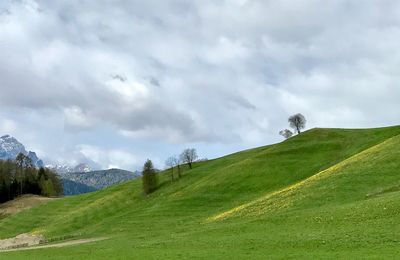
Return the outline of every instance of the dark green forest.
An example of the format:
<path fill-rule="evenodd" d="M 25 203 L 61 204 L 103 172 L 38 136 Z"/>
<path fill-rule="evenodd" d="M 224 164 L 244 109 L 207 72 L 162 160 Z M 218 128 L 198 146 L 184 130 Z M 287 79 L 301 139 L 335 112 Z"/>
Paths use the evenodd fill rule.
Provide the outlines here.
<path fill-rule="evenodd" d="M 46 168 L 40 168 L 38 169 L 34 167 L 30 158 L 20 153 L 15 160 L 0 161 L 0 203 L 6 202 L 24 194 L 32 194 L 50 197 L 61 195 L 63 192 L 62 183 L 56 174 L 52 171 Z"/>

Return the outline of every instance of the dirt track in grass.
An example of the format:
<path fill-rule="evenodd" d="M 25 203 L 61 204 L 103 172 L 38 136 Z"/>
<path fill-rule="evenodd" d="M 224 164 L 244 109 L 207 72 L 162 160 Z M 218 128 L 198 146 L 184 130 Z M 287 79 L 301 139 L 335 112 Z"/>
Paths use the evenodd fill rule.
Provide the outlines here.
<path fill-rule="evenodd" d="M 77 245 L 94 242 L 100 241 L 108 239 L 107 237 L 101 237 L 99 238 L 95 238 L 83 239 L 67 241 L 58 243 L 50 244 L 39 245 L 37 246 L 25 247 L 10 249 L 4 250 L 0 250 L 0 254 L 2 252 L 4 252 L 23 251 L 28 250 L 42 249 L 49 248 L 59 248 L 64 247 Z"/>

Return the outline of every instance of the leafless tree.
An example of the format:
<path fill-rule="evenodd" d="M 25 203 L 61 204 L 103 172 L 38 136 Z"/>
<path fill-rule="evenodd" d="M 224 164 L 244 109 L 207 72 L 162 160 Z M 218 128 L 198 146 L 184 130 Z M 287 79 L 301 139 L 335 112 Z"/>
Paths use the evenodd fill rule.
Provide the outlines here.
<path fill-rule="evenodd" d="M 175 162 L 173 157 L 172 156 L 168 158 L 167 159 L 165 163 L 167 167 L 171 169 L 171 181 L 174 181 L 174 172 Z"/>
<path fill-rule="evenodd" d="M 285 138 L 286 139 L 287 139 L 293 136 L 293 132 L 288 129 L 283 129 L 285 130 L 282 130 L 278 133 Z"/>
<path fill-rule="evenodd" d="M 188 149 L 185 149 L 180 156 L 180 158 L 181 162 L 186 163 L 188 164 L 190 169 L 192 169 L 192 163 L 198 158 L 196 149 L 192 148 Z"/>
<path fill-rule="evenodd" d="M 178 171 L 178 179 L 182 178 L 181 177 L 181 171 L 180 164 L 181 166 L 181 161 L 177 156 L 173 156 L 172 159 L 173 162 L 176 167 L 177 167 Z"/>
<path fill-rule="evenodd" d="M 301 129 L 304 129 L 306 124 L 306 120 L 304 116 L 301 114 L 299 113 L 289 117 L 288 121 L 291 127 L 299 134 L 301 133 Z"/>
<path fill-rule="evenodd" d="M 18 169 L 17 172 L 20 178 L 20 193 L 22 196 L 23 192 L 24 180 L 23 173 L 23 169 L 32 168 L 34 167 L 31 158 L 28 157 L 21 153 L 19 153 L 15 159 L 16 163 Z"/>

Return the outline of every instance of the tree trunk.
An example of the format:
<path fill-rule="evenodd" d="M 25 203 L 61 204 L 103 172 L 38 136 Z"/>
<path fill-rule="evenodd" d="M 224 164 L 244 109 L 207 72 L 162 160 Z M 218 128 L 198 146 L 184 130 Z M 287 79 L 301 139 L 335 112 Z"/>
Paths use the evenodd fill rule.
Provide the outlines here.
<path fill-rule="evenodd" d="M 182 178 L 181 177 L 181 171 L 179 163 L 177 166 L 178 168 L 178 179 Z"/>
<path fill-rule="evenodd" d="M 22 197 L 23 193 L 23 171 L 21 167 L 20 172 L 20 177 L 21 175 L 20 185 L 21 183 L 20 188 L 20 194 Z"/>

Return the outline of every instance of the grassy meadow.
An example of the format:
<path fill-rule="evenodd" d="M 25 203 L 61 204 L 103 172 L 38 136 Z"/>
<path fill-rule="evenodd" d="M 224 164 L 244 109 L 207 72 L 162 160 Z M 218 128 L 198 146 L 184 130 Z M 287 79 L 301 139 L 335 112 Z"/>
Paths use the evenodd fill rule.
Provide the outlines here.
<path fill-rule="evenodd" d="M 54 200 L 11 216 L 0 219 L 0 238 L 6 238 L 29 232 L 42 234 L 52 243 L 71 239 L 107 237 L 102 241 L 67 247 L 0 253 L 0 259 L 215 259 L 318 258 L 371 259 L 395 258 L 400 252 L 400 152 L 400 126 L 374 129 L 312 129 L 281 143 L 240 152 L 213 160 L 195 163 L 192 170 L 185 168 L 181 179 L 171 183 L 169 170 L 160 174 L 160 188 L 150 196 L 143 196 L 140 179 L 93 193 Z"/>

